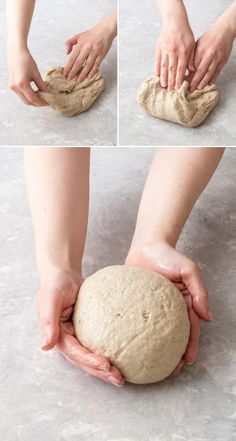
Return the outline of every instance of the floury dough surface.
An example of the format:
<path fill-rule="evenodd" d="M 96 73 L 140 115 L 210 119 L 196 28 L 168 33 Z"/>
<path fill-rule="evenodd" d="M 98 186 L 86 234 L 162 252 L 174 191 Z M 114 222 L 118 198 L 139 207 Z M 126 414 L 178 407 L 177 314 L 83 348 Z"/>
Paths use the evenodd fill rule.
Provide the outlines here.
<path fill-rule="evenodd" d="M 140 384 L 153 383 L 162 380 L 172 372 L 184 354 L 189 337 L 189 320 L 186 305 L 182 295 L 176 287 L 165 277 L 147 269 L 117 265 L 104 268 L 86 279 L 81 287 L 75 307 L 73 319 L 76 335 L 82 345 L 94 352 L 103 355 L 109 359 L 111 363 L 118 367 L 128 382 Z"/>
<path fill-rule="evenodd" d="M 152 76 L 143 82 L 139 88 L 137 98 L 140 105 L 148 113 L 158 118 L 178 123 L 187 127 L 195 127 L 200 125 L 206 118 L 216 105 L 219 97 L 219 93 L 215 86 L 216 85 L 207 86 L 202 90 L 196 90 L 193 92 L 189 92 L 189 83 L 185 80 L 180 89 L 168 91 L 160 86 L 160 78 L 157 76 Z"/>
<path fill-rule="evenodd" d="M 63 76 L 63 67 L 55 67 L 48 71 L 45 78 L 46 85 L 49 92 L 38 92 L 41 97 L 55 110 L 65 116 L 73 116 L 81 113 L 87 110 L 94 102 L 102 92 L 105 86 L 105 82 L 100 70 L 90 79 L 86 79 L 82 82 L 78 82 L 77 79 L 68 80 Z"/>

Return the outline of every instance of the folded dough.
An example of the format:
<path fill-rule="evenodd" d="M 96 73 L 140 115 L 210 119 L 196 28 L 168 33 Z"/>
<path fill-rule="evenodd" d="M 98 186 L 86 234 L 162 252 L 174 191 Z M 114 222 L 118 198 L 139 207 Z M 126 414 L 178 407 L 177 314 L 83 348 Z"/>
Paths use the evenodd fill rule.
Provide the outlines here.
<path fill-rule="evenodd" d="M 79 82 L 75 79 L 71 80 L 67 80 L 64 76 L 62 67 L 55 67 L 48 71 L 45 78 L 46 85 L 49 93 L 40 91 L 37 93 L 53 108 L 58 112 L 65 116 L 73 116 L 81 113 L 87 110 L 102 92 L 104 89 L 105 82 L 100 71 L 95 74 L 93 78 L 84 80 L 83 82 Z"/>
<path fill-rule="evenodd" d="M 185 79 L 180 89 L 169 91 L 161 87 L 160 82 L 160 78 L 157 76 L 152 76 L 142 83 L 138 91 L 137 99 L 140 106 L 144 108 L 145 111 L 158 118 L 181 124 L 187 127 L 195 127 L 201 124 L 218 102 L 219 93 L 215 86 L 216 85 L 207 86 L 202 90 L 195 90 L 193 93 L 188 90 L 189 84 Z"/>

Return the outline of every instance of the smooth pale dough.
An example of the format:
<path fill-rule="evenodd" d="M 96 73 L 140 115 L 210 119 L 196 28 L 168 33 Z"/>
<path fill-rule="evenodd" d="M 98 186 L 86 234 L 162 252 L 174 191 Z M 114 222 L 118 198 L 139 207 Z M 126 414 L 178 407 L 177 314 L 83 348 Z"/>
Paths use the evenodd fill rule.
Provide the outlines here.
<path fill-rule="evenodd" d="M 39 94 L 53 109 L 65 116 L 73 116 L 81 113 L 87 110 L 94 102 L 104 89 L 105 85 L 104 78 L 99 70 L 91 79 L 86 79 L 82 82 L 78 82 L 76 79 L 68 80 L 63 76 L 63 67 L 55 67 L 48 71 L 45 78 L 45 82 L 49 93 L 40 91 Z"/>
<path fill-rule="evenodd" d="M 80 289 L 74 311 L 73 320 L 76 336 L 83 346 L 94 352 L 107 357 L 113 365 L 117 366 L 127 381 L 133 383 L 141 384 L 157 382 L 168 376 L 175 368 L 185 351 L 189 336 L 190 327 L 186 305 L 182 295 L 176 287 L 165 277 L 147 269 L 124 266 L 111 266 L 100 270 L 85 280 Z"/>
<path fill-rule="evenodd" d="M 160 78 L 157 76 L 152 76 L 143 82 L 138 90 L 137 99 L 141 107 L 150 114 L 158 118 L 181 124 L 187 127 L 195 127 L 201 124 L 216 105 L 219 98 L 219 93 L 215 85 L 207 86 L 202 90 L 196 90 L 193 92 L 189 92 L 189 83 L 185 80 L 180 89 L 169 91 L 161 87 L 160 82 Z"/>

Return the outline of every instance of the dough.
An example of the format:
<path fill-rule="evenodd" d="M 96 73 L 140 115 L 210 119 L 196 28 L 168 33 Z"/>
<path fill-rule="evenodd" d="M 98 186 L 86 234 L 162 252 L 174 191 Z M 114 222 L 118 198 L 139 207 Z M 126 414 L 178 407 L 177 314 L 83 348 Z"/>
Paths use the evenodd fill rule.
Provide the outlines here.
<path fill-rule="evenodd" d="M 105 82 L 100 71 L 95 74 L 93 78 L 87 79 L 80 83 L 76 79 L 68 80 L 63 76 L 63 67 L 56 67 L 48 71 L 46 75 L 45 80 L 49 93 L 38 91 L 39 95 L 55 110 L 65 116 L 73 116 L 81 113 L 87 110 L 102 92 L 104 89 Z"/>
<path fill-rule="evenodd" d="M 143 268 L 123 266 L 118 266 L 105 267 L 86 279 L 80 289 L 74 312 L 73 319 L 76 336 L 83 346 L 108 358 L 114 365 L 118 367 L 125 378 L 128 382 L 140 384 L 151 383 L 159 381 L 171 374 L 185 352 L 189 337 L 189 320 L 186 305 L 182 295 L 176 287 L 164 276 Z"/>
<path fill-rule="evenodd" d="M 137 99 L 140 106 L 144 108 L 145 111 L 158 118 L 181 124 L 187 127 L 195 127 L 201 124 L 216 105 L 219 97 L 219 93 L 215 86 L 216 85 L 207 86 L 202 90 L 195 90 L 193 93 L 188 90 L 189 84 L 185 79 L 180 89 L 169 91 L 161 87 L 160 82 L 160 78 L 157 76 L 152 76 L 142 83 L 138 91 Z"/>

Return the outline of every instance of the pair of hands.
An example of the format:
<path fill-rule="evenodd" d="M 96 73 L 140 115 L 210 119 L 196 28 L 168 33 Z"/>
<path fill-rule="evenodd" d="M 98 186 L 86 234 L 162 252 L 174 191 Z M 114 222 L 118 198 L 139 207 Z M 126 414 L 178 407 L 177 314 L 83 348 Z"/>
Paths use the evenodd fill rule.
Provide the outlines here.
<path fill-rule="evenodd" d="M 156 73 L 160 78 L 161 86 L 169 90 L 178 89 L 180 88 L 185 78 L 186 70 L 190 71 L 188 79 L 191 91 L 203 89 L 207 84 L 213 84 L 216 80 L 229 57 L 233 47 L 234 37 L 223 21 L 217 22 L 195 42 L 194 36 L 188 22 L 184 19 L 176 17 L 172 17 L 164 25 L 160 35 L 157 41 L 156 54 Z"/>
<path fill-rule="evenodd" d="M 71 54 L 67 64 L 64 70 L 64 74 L 68 80 L 76 78 L 82 82 L 86 77 L 91 78 L 95 75 L 102 61 L 108 52 L 111 46 L 114 36 L 100 23 L 92 29 L 74 36 L 65 43 L 67 55 Z M 27 47 L 17 50 L 9 48 L 8 53 L 9 77 L 9 86 L 21 99 L 27 105 L 32 105 L 38 107 L 49 105 L 35 92 L 31 85 L 32 81 L 40 91 L 48 92 L 46 86 L 41 76 L 37 66 Z"/>
<path fill-rule="evenodd" d="M 110 364 L 107 359 L 99 355 L 92 353 L 81 345 L 76 338 L 71 318 L 82 278 L 80 275 L 76 276 L 64 271 L 59 271 L 49 278 L 46 277 L 37 295 L 37 307 L 42 339 L 42 350 L 49 350 L 55 347 L 73 364 L 77 367 L 94 376 L 119 387 L 123 386 L 124 380 L 118 369 Z M 200 331 L 200 320 L 211 321 L 212 317 L 208 307 L 207 294 L 198 269 L 194 263 L 169 245 L 164 243 L 158 246 L 149 247 L 139 255 L 134 255 L 130 253 L 126 260 L 126 264 L 133 266 L 140 266 L 147 267 L 168 277 L 181 291 L 186 302 L 190 321 L 190 339 L 185 353 L 173 372 L 178 373 L 184 364 L 191 364 L 195 361 L 198 350 Z"/>

